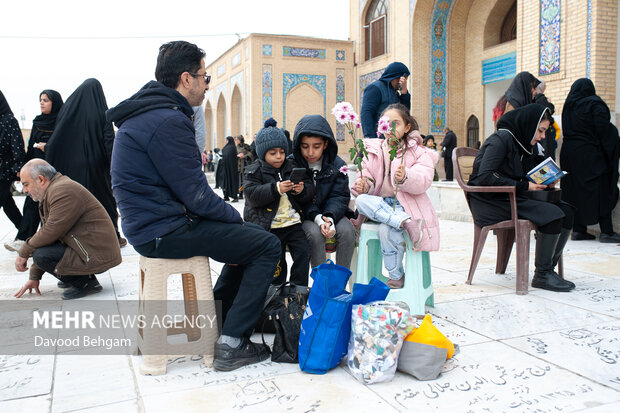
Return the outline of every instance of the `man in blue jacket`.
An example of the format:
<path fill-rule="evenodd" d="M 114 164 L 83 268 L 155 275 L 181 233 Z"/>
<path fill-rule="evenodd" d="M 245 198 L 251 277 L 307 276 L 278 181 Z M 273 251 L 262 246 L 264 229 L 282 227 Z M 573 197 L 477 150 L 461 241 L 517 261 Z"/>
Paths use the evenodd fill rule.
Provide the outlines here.
<path fill-rule="evenodd" d="M 411 96 L 408 92 L 407 87 L 407 79 L 410 74 L 409 70 L 403 63 L 397 62 L 392 62 L 385 70 L 380 78 L 369 85 L 364 89 L 362 105 L 360 116 L 364 137 L 369 138 L 377 138 L 377 126 L 379 118 L 384 109 L 389 105 L 395 103 L 400 103 L 410 109 L 411 105 Z"/>
<path fill-rule="evenodd" d="M 252 343 L 249 339 L 260 314 L 280 256 L 280 242 L 276 236 L 253 224 L 243 222 L 238 212 L 215 194 L 208 184 L 202 169 L 201 152 L 196 143 L 192 107 L 202 104 L 210 79 L 205 70 L 204 52 L 195 45 L 184 41 L 175 41 L 160 46 L 155 74 L 157 81 L 151 81 L 133 96 L 107 112 L 108 119 L 119 127 L 113 149 L 111 169 L 113 191 L 120 211 L 123 231 L 128 240 L 141 255 L 156 258 L 188 258 L 194 256 L 206 256 L 225 264 L 214 289 L 214 297 L 222 303 L 222 334 L 215 345 L 214 368 L 228 371 L 269 358 L 269 349 L 266 345 Z"/>

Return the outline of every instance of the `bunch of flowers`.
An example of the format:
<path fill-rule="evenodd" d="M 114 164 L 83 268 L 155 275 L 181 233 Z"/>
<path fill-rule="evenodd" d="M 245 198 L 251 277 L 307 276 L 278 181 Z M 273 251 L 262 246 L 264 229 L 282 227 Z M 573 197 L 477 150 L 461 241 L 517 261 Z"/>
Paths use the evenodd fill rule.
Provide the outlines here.
<path fill-rule="evenodd" d="M 359 171 L 362 178 L 364 178 L 363 174 L 362 163 L 363 158 L 367 158 L 368 153 L 361 138 L 357 138 L 357 130 L 361 128 L 358 114 L 353 109 L 352 105 L 347 102 L 340 102 L 335 105 L 332 110 L 332 114 L 336 117 L 338 123 L 344 125 L 353 141 L 353 146 L 350 150 L 350 157 L 352 162 L 357 165 Z M 374 183 L 372 178 L 368 177 L 368 179 Z"/>
<path fill-rule="evenodd" d="M 384 116 L 379 119 L 378 124 L 377 137 L 384 135 L 387 141 L 389 147 L 390 163 L 396 158 L 399 149 L 401 149 L 401 165 L 404 163 L 404 154 L 406 145 L 406 141 L 399 137 L 396 130 L 395 122 L 391 122 L 387 116 Z M 398 181 L 395 184 L 395 199 L 398 191 Z M 393 207 L 395 211 L 395 202 Z"/>

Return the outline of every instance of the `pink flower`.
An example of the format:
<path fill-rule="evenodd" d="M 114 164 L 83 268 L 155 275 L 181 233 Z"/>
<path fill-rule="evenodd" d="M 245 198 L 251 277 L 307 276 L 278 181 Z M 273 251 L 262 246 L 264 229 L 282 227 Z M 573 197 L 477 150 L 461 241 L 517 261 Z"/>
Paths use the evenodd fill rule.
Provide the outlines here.
<path fill-rule="evenodd" d="M 361 128 L 361 125 L 358 121 L 356 124 L 356 128 L 358 129 Z"/>
<path fill-rule="evenodd" d="M 380 137 L 383 133 L 384 135 L 390 133 L 391 127 L 391 125 L 388 116 L 384 116 L 379 119 L 377 132 L 377 136 Z"/>
<path fill-rule="evenodd" d="M 348 168 L 345 164 L 344 166 L 342 166 L 339 170 L 342 174 L 347 175 L 348 173 Z"/>

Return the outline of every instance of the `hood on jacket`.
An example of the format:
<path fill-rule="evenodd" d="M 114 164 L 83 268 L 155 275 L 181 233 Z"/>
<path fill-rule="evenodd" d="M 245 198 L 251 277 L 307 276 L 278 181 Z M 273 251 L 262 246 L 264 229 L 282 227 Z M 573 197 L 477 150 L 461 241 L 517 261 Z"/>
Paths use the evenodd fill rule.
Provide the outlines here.
<path fill-rule="evenodd" d="M 320 115 L 305 115 L 297 124 L 294 132 L 293 155 L 296 162 L 304 167 L 308 168 L 308 163 L 303 156 L 300 149 L 301 141 L 301 137 L 306 136 L 318 136 L 327 139 L 328 145 L 323 154 L 323 165 L 327 161 L 330 165 L 334 161 L 338 153 L 338 146 L 332 130 L 326 119 Z"/>
<path fill-rule="evenodd" d="M 533 151 L 532 141 L 538 129 L 538 126 L 545 112 L 550 110 L 543 105 L 532 103 L 511 111 L 505 114 L 498 120 L 497 125 L 498 131 L 502 129 L 510 131 L 518 146 L 525 152 L 531 155 Z"/>
<path fill-rule="evenodd" d="M 156 81 L 150 81 L 140 89 L 137 93 L 106 112 L 106 118 L 110 121 L 115 123 L 117 127 L 121 126 L 123 122 L 142 113 L 155 109 L 164 108 L 168 108 L 176 110 L 180 110 L 191 119 L 193 119 L 193 110 L 186 98 L 177 91 Z"/>
<path fill-rule="evenodd" d="M 394 62 L 389 64 L 383 73 L 379 80 L 389 82 L 396 78 L 399 78 L 403 76 L 407 77 L 411 74 L 406 65 L 400 62 Z"/>

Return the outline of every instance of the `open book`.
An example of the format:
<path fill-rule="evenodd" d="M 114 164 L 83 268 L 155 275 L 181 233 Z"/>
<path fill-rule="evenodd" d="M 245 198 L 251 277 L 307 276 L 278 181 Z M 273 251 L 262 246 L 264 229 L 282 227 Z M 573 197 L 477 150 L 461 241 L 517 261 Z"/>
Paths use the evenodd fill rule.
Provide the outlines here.
<path fill-rule="evenodd" d="M 559 166 L 549 157 L 542 162 L 527 173 L 526 177 L 534 183 L 543 185 L 547 185 L 565 176 L 567 172 L 561 170 Z"/>

